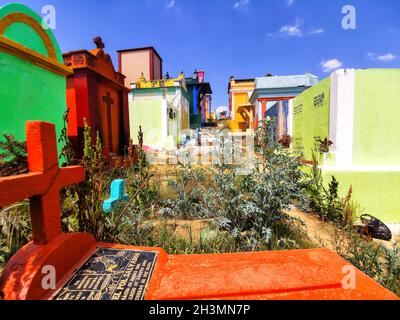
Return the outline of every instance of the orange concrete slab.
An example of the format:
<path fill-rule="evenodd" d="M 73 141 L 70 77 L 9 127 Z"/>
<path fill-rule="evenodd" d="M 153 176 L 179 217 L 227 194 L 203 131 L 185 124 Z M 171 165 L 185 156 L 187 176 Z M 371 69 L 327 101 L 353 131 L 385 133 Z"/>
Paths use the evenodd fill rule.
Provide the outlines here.
<path fill-rule="evenodd" d="M 160 273 L 155 275 L 148 292 L 147 299 L 167 300 L 176 299 L 298 299 L 396 299 L 396 296 L 356 269 L 356 288 L 346 290 L 342 288 L 342 281 L 346 274 L 342 272 L 344 267 L 350 265 L 333 252 L 327 249 L 316 249 L 314 250 L 303 250 L 207 255 L 185 255 L 169 256 L 168 261 Z"/>

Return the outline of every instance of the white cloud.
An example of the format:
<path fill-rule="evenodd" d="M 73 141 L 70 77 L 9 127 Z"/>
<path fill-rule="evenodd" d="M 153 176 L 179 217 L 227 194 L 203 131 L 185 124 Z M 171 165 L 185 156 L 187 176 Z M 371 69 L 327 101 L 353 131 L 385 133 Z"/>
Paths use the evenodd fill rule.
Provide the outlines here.
<path fill-rule="evenodd" d="M 282 37 L 302 37 L 303 33 L 301 29 L 301 27 L 303 23 L 302 19 L 298 18 L 297 17 L 295 24 L 282 26 L 279 32 L 279 35 Z"/>
<path fill-rule="evenodd" d="M 320 64 L 323 69 L 324 72 L 330 72 L 343 66 L 343 64 L 340 60 L 336 59 L 331 59 L 329 60 L 320 62 L 322 63 Z"/>
<path fill-rule="evenodd" d="M 237 0 L 239 1 L 235 2 L 234 7 L 234 9 L 239 9 L 237 8 L 242 7 L 248 5 L 250 2 L 250 0 Z"/>
<path fill-rule="evenodd" d="M 388 62 L 392 61 L 396 59 L 396 56 L 394 54 L 390 53 L 386 54 L 377 56 L 377 60 L 384 62 Z"/>
<path fill-rule="evenodd" d="M 322 28 L 315 28 L 307 30 L 303 30 L 303 26 L 302 28 L 304 22 L 301 18 L 297 18 L 295 22 L 295 23 L 282 26 L 278 32 L 274 33 L 268 33 L 268 37 L 272 38 L 281 37 L 299 37 L 315 35 L 321 34 L 325 32 L 326 31 Z"/>
<path fill-rule="evenodd" d="M 319 29 L 315 29 L 310 32 L 311 35 L 321 34 L 325 32 L 326 31 L 322 28 L 317 28 Z"/>
<path fill-rule="evenodd" d="M 294 2 L 294 0 L 287 0 L 287 6 L 292 6 Z"/>
<path fill-rule="evenodd" d="M 175 7 L 176 1 L 174 0 L 169 0 L 166 6 L 167 9 L 171 9 Z"/>
<path fill-rule="evenodd" d="M 388 62 L 390 62 L 396 59 L 396 55 L 395 55 L 391 53 L 384 54 L 380 55 L 370 52 L 367 55 L 368 58 L 373 61 Z"/>
<path fill-rule="evenodd" d="M 302 33 L 301 29 L 297 26 L 293 25 L 286 25 L 282 27 L 281 26 L 280 32 L 279 30 L 281 36 L 286 37 L 302 37 Z"/>

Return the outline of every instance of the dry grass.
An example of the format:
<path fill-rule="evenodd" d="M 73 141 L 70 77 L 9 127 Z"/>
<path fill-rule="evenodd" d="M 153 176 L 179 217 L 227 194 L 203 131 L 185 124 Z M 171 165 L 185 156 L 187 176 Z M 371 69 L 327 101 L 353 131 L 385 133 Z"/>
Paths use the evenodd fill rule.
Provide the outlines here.
<path fill-rule="evenodd" d="M 170 230 L 169 231 L 173 232 L 175 236 L 185 239 L 187 241 L 193 241 L 196 243 L 198 243 L 201 237 L 202 231 L 207 228 L 209 223 L 213 221 L 209 219 L 199 220 L 187 220 L 165 219 L 154 219 L 152 220 L 144 221 L 144 223 L 150 223 L 157 231 L 166 227 Z"/>
<path fill-rule="evenodd" d="M 333 250 L 333 246 L 331 242 L 331 236 L 335 228 L 330 224 L 323 221 L 316 215 L 305 213 L 295 208 L 295 209 L 285 212 L 290 216 L 297 219 L 301 220 L 305 225 L 307 232 L 307 234 L 311 241 L 317 245 L 325 247 Z"/>

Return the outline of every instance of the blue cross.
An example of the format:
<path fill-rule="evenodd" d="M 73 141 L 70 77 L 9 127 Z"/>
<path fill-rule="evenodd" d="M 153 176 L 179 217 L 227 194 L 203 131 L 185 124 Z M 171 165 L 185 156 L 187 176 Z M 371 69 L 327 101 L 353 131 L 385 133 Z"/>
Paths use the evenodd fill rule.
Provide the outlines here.
<path fill-rule="evenodd" d="M 103 204 L 103 211 L 106 213 L 110 213 L 115 205 L 119 202 L 121 201 L 125 201 L 129 200 L 129 195 L 125 193 L 124 188 L 125 190 L 125 180 L 121 179 L 116 179 L 118 180 L 114 180 L 111 184 L 111 193 L 110 198 L 104 201 Z"/>

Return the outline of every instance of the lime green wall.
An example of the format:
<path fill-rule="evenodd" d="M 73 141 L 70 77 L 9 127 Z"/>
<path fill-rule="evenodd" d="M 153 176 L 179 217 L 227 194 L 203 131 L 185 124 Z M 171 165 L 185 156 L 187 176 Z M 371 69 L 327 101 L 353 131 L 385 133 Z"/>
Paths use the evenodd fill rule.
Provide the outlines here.
<path fill-rule="evenodd" d="M 327 186 L 333 174 L 340 184 L 340 196 L 345 197 L 351 185 L 353 189 L 353 199 L 358 202 L 361 208 L 361 213 L 369 213 L 388 223 L 400 223 L 400 203 L 397 199 L 400 191 L 400 146 L 397 140 L 400 135 L 400 113 L 397 107 L 400 102 L 400 69 L 367 69 L 365 70 L 355 70 L 354 107 L 354 119 L 352 153 L 352 162 L 340 168 L 336 167 L 333 154 L 328 154 L 327 162 L 322 161 L 323 155 L 319 155 L 320 164 L 328 165 L 322 168 L 324 182 Z M 330 99 L 330 77 L 298 96 L 294 101 L 293 120 L 293 143 L 295 152 L 304 151 L 306 158 L 310 159 L 315 137 L 329 137 Z M 314 98 L 324 91 L 326 98 L 322 106 L 317 108 L 314 107 Z M 339 77 L 340 85 L 334 89 L 343 90 L 346 83 L 343 79 Z M 349 128 L 337 127 L 337 131 L 343 133 L 343 130 Z M 331 108 L 339 108 L 336 104 Z"/>
<path fill-rule="evenodd" d="M 330 182 L 332 174 L 339 182 L 339 191 L 341 197 L 345 197 L 351 184 L 353 188 L 353 198 L 360 205 L 361 213 L 368 213 L 378 218 L 387 223 L 400 223 L 400 201 L 398 201 L 400 190 L 400 171 L 323 171 L 323 177 L 326 184 Z"/>
<path fill-rule="evenodd" d="M 41 120 L 51 122 L 56 124 L 57 136 L 59 136 L 63 127 L 63 115 L 66 109 L 66 82 L 65 77 L 55 74 L 16 57 L 5 53 L 0 52 L 0 106 L 0 134 L 7 133 L 13 134 L 18 140 L 25 141 L 25 122 L 29 120 Z"/>
<path fill-rule="evenodd" d="M 321 138 L 329 137 L 329 116 L 330 112 L 329 108 L 330 98 L 330 78 L 327 78 L 299 95 L 294 99 L 293 108 L 293 150 L 298 154 L 304 154 L 306 159 L 312 159 L 312 150 L 315 149 L 315 140 Z M 314 106 L 314 99 L 317 97 L 321 98 L 319 106 Z"/>
<path fill-rule="evenodd" d="M 354 133 L 353 156 L 353 165 L 371 165 L 400 166 L 400 149 L 399 145 L 400 129 L 400 69 L 367 69 L 367 70 L 356 70 L 355 103 L 355 116 Z"/>
<path fill-rule="evenodd" d="M 144 145 L 162 145 L 162 136 L 161 132 L 162 126 L 161 120 L 162 122 L 162 99 L 147 99 L 145 100 L 135 99 L 130 101 L 129 102 L 129 106 L 130 128 L 131 135 L 134 144 L 138 144 L 137 133 L 141 124 L 144 135 Z M 158 133 L 152 130 L 155 129 L 159 129 Z"/>
<path fill-rule="evenodd" d="M 30 62 L 4 52 L 0 52 L 0 140 L 2 137 L 3 133 L 9 133 L 15 136 L 19 141 L 25 141 L 25 122 L 31 120 L 41 120 L 50 122 L 56 125 L 57 136 L 59 136 L 63 127 L 63 115 L 66 109 L 66 77 L 59 75 L 35 65 Z M 4 36 L 34 50 L 43 55 L 48 56 L 47 51 L 42 40 L 36 32 L 28 25 L 21 23 L 13 23 L 5 31 Z M 41 17 L 25 6 L 17 4 L 12 4 L 0 8 L 0 20 L 12 12 L 19 12 L 28 15 L 33 18 L 41 25 Z M 57 55 L 58 62 L 63 63 L 61 52 L 51 30 L 45 30 L 52 42 Z"/>

